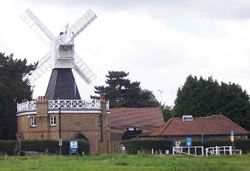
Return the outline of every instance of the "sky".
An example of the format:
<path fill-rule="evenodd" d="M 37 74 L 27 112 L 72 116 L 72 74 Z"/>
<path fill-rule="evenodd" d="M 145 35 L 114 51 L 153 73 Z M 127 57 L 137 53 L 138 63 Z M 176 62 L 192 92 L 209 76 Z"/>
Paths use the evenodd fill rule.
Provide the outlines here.
<path fill-rule="evenodd" d="M 173 106 L 178 88 L 182 87 L 188 75 L 201 76 L 205 78 L 211 76 L 218 81 L 238 83 L 245 90 L 250 93 L 250 4 L 250 0 L 177 0 L 173 1 L 167 0 L 95 0 L 9 0 L 0 2 L 0 19 L 1 23 L 0 34 L 0 51 L 7 54 L 13 53 L 16 58 L 27 59 L 29 63 L 34 63 L 44 56 L 50 49 L 38 37 L 19 17 L 28 7 L 55 36 L 64 30 L 65 24 L 72 24 L 90 8 L 96 13 L 97 19 L 82 32 L 75 40 L 75 51 L 93 71 L 98 76 L 89 86 L 74 72 L 76 80 L 82 99 L 89 100 L 89 96 L 94 94 L 94 86 L 104 85 L 108 71 L 122 71 L 129 72 L 128 79 L 141 82 L 141 88 L 153 91 L 158 100 L 167 105 Z M 45 94 L 51 71 L 47 70 L 33 85 L 34 98 Z"/>

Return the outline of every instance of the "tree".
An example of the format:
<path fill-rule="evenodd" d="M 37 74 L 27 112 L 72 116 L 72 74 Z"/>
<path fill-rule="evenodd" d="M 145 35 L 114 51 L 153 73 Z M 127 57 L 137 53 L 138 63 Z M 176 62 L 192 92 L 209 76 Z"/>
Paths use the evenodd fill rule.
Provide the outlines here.
<path fill-rule="evenodd" d="M 32 70 L 34 70 L 36 65 L 27 65 L 26 59 L 22 60 L 18 59 L 14 59 L 12 54 L 7 57 L 4 53 L 0 53 L 0 139 L 15 139 L 16 129 L 16 102 L 20 102 L 24 99 L 31 99 L 32 94 L 31 87 L 27 81 L 23 81 L 22 78 L 25 74 L 29 73 Z"/>
<path fill-rule="evenodd" d="M 109 100 L 110 107 L 150 107 L 159 106 L 159 102 L 156 99 L 154 95 L 151 91 L 145 89 L 141 89 L 140 84 L 140 82 L 132 82 L 126 77 L 130 74 L 123 71 L 109 71 L 107 76 L 106 74 L 107 80 L 104 82 L 108 85 L 106 86 L 95 86 L 95 90 L 94 92 L 100 96 L 105 96 L 106 99 Z M 95 98 L 97 96 L 91 96 L 91 98 Z"/>
<path fill-rule="evenodd" d="M 250 129 L 250 107 L 249 96 L 245 90 L 244 92 L 239 85 L 232 83 L 227 84 L 223 82 L 219 83 L 211 77 L 206 80 L 201 77 L 199 78 L 191 76 L 188 76 L 185 83 L 183 87 L 178 89 L 177 95 L 173 112 L 173 116 L 181 116 L 185 114 L 189 115 L 198 116 L 208 116 L 214 114 L 222 114 L 231 119 L 240 125 L 247 129 Z"/>
<path fill-rule="evenodd" d="M 160 107 L 162 108 L 163 116 L 165 121 L 169 120 L 172 116 L 173 118 L 173 110 L 172 106 L 169 106 L 164 104 Z"/>

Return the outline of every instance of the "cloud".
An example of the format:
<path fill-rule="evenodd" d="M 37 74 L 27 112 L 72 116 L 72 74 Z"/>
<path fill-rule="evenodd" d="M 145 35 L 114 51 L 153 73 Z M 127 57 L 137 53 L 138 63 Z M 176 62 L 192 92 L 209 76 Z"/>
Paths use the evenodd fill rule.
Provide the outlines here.
<path fill-rule="evenodd" d="M 181 18 L 190 17 L 201 17 L 221 19 L 229 19 L 227 18 L 236 19 L 245 19 L 250 17 L 250 0 L 201 0 L 174 0 L 176 1 L 168 0 L 159 0 L 155 1 L 149 0 L 135 0 L 137 1 L 129 0 L 69 0 L 32 0 L 25 0 L 26 4 L 31 4 L 35 2 L 36 5 L 52 6 L 72 8 L 80 8 L 84 7 L 87 8 L 100 8 L 108 11 L 127 10 L 133 10 L 137 11 L 141 9 L 148 12 L 156 17 L 163 17 L 174 18 L 183 17 Z"/>

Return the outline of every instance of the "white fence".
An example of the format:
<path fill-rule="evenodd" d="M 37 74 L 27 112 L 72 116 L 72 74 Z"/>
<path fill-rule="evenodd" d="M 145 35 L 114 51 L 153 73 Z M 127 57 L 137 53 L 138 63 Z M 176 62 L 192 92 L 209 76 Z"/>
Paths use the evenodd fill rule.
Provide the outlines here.
<path fill-rule="evenodd" d="M 18 104 L 17 105 L 17 110 L 18 114 L 20 112 L 29 112 L 36 111 L 36 101 L 29 101 L 25 102 L 22 103 Z"/>
<path fill-rule="evenodd" d="M 173 155 L 180 154 L 188 155 L 197 157 L 198 156 L 203 156 L 204 154 L 204 147 L 202 146 L 194 146 L 190 147 L 184 146 L 177 146 L 173 147 Z"/>
<path fill-rule="evenodd" d="M 101 108 L 100 101 L 98 100 L 87 101 L 83 100 L 48 100 L 48 109 L 49 111 L 58 110 L 60 106 L 62 110 L 70 110 L 74 111 L 75 110 L 101 110 Z M 37 101 L 35 100 L 33 101 L 29 101 L 18 104 L 17 105 L 17 113 L 26 112 L 33 112 L 37 110 L 37 105 L 36 107 Z M 109 110 L 109 102 L 107 102 L 106 107 L 107 110 Z"/>
<path fill-rule="evenodd" d="M 206 148 L 206 156 L 213 155 L 232 155 L 233 153 L 236 154 L 237 154 L 237 153 L 241 155 L 242 154 L 242 150 L 238 149 L 234 149 L 233 151 L 232 146 L 217 146 L 215 147 L 210 147 Z"/>

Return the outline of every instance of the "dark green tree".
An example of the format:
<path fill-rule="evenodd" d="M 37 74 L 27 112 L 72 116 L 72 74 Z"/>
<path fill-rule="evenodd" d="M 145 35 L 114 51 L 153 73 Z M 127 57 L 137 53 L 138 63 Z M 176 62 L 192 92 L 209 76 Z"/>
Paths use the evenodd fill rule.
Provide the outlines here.
<path fill-rule="evenodd" d="M 163 104 L 165 105 L 162 105 L 161 109 L 162 107 L 163 116 L 165 121 L 169 120 L 170 118 L 174 116 L 173 113 L 173 108 L 170 106 Z"/>
<path fill-rule="evenodd" d="M 177 95 L 173 112 L 173 116 L 181 116 L 185 114 L 189 115 L 198 116 L 208 116 L 214 114 L 222 114 L 231 119 L 240 125 L 247 129 L 250 129 L 250 107 L 249 96 L 245 90 L 244 92 L 239 85 L 232 83 L 227 84 L 223 82 L 219 83 L 211 77 L 207 79 L 203 79 L 202 77 L 198 78 L 194 76 L 188 76 L 185 83 L 183 87 L 178 89 Z"/>
<path fill-rule="evenodd" d="M 23 81 L 22 78 L 25 74 L 34 69 L 36 65 L 27 65 L 26 59 L 22 60 L 18 59 L 14 59 L 12 54 L 7 57 L 4 53 L 0 53 L 0 139 L 15 139 L 16 129 L 16 102 L 20 102 L 24 99 L 31 99 L 32 94 L 31 87 L 27 81 Z"/>
<path fill-rule="evenodd" d="M 99 95 L 100 96 L 105 96 L 105 97 L 108 101 L 109 99 L 110 107 L 153 107 L 158 106 L 160 105 L 158 101 L 156 99 L 154 95 L 151 91 L 145 89 L 141 89 L 140 84 L 140 82 L 132 82 L 126 77 L 130 74 L 123 71 L 109 71 L 107 76 L 106 74 L 107 80 L 104 82 L 108 85 L 106 86 L 95 86 L 95 94 Z M 91 96 L 91 98 L 95 98 L 97 96 Z"/>

